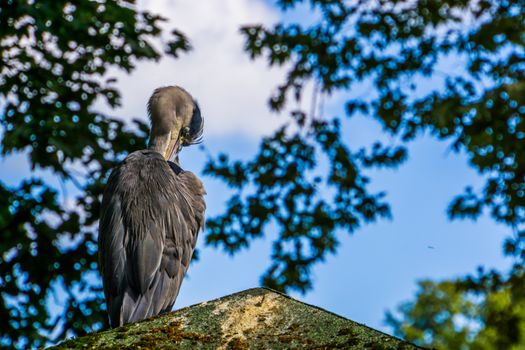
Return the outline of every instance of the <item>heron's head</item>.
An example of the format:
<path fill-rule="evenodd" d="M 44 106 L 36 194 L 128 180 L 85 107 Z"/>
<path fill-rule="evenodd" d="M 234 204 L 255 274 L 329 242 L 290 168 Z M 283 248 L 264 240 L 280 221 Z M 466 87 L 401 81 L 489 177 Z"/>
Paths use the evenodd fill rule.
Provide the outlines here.
<path fill-rule="evenodd" d="M 156 89 L 148 102 L 148 111 L 151 121 L 151 129 L 149 143 L 149 148 L 154 150 L 162 154 L 166 160 L 177 161 L 177 157 L 182 147 L 187 146 L 201 142 L 203 130 L 203 121 L 198 104 L 188 92 L 181 88 L 176 86 L 170 86 Z"/>

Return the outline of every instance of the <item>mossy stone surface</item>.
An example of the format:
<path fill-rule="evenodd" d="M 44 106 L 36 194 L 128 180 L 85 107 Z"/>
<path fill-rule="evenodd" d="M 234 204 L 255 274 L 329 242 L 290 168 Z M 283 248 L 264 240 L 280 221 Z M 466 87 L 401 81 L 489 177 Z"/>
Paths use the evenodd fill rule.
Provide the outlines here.
<path fill-rule="evenodd" d="M 118 328 L 63 342 L 51 349 L 230 349 L 383 349 L 409 350 L 421 348 L 401 340 L 316 307 L 298 301 L 280 293 L 264 288 L 255 288 L 178 310 L 174 312 Z"/>

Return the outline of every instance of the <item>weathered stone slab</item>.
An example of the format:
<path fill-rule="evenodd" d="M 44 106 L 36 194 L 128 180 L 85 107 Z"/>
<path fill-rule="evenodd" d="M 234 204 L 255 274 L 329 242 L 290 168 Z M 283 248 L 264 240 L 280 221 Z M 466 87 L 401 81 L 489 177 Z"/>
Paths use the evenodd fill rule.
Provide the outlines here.
<path fill-rule="evenodd" d="M 137 323 L 71 340 L 65 341 L 52 349 L 240 349 L 391 349 L 402 350 L 421 349 L 414 345 L 314 306 L 303 303 L 280 293 L 264 288 L 255 288 L 189 307 Z"/>

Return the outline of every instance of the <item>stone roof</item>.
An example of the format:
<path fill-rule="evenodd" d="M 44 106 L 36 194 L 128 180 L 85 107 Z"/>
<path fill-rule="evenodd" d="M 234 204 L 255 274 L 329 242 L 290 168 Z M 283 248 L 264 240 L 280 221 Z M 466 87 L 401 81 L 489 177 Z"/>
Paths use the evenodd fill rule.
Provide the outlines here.
<path fill-rule="evenodd" d="M 417 346 L 314 306 L 306 304 L 269 289 L 255 288 L 178 310 L 174 312 L 118 328 L 105 331 L 66 341 L 51 349 L 164 349 L 168 348 L 183 349 L 310 349 L 394 349 L 398 350 L 421 349 Z"/>

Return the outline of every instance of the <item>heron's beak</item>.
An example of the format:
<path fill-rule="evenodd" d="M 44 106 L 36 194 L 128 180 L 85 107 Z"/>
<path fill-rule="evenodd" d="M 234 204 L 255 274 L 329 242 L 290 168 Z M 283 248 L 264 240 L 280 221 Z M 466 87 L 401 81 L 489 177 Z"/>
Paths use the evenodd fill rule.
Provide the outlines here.
<path fill-rule="evenodd" d="M 182 147 L 181 146 L 181 141 L 180 130 L 174 130 L 171 134 L 171 135 L 168 146 L 166 149 L 166 153 L 164 154 L 164 158 L 169 161 L 171 161 L 177 163 L 178 154 L 180 151 Z"/>

